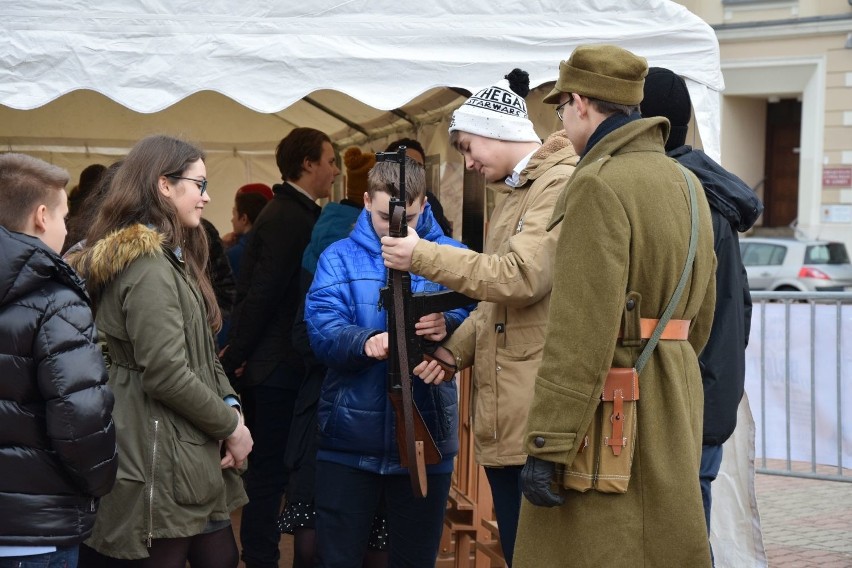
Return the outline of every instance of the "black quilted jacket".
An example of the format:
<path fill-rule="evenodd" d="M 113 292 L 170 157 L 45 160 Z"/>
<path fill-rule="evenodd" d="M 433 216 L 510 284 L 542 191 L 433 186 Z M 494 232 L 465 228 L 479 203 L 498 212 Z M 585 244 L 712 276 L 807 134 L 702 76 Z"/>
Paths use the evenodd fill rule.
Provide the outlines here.
<path fill-rule="evenodd" d="M 714 236 L 714 249 L 717 258 L 716 279 L 716 304 L 710 338 L 699 357 L 704 390 L 704 412 L 703 445 L 722 445 L 733 433 L 737 420 L 737 409 L 744 392 L 745 372 L 745 350 L 749 340 L 752 306 L 746 272 L 741 259 L 737 231 L 743 232 L 751 228 L 763 210 L 763 204 L 747 184 L 723 168 L 701 151 L 685 145 L 666 153 L 696 174 L 703 187 L 710 207 Z"/>
<path fill-rule="evenodd" d="M 96 334 L 88 298 L 81 281 L 70 267 L 39 239 L 0 228 L 0 513 L 0 545 L 44 545 L 67 546 L 79 543 L 91 534 L 98 498 L 111 490 L 117 468 L 116 435 L 112 420 L 113 396 L 109 388 L 101 350 L 95 342 Z"/>

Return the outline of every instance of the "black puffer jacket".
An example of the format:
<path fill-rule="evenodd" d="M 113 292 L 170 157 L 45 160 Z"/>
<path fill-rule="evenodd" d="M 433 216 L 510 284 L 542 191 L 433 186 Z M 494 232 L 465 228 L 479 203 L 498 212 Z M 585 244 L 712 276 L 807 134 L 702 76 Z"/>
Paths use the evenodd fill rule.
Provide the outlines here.
<path fill-rule="evenodd" d="M 714 249 L 717 259 L 716 282 L 716 304 L 711 334 L 707 343 L 699 358 L 705 397 L 704 406 L 703 445 L 721 445 L 730 437 L 736 427 L 737 409 L 743 394 L 745 375 L 745 350 L 749 339 L 752 305 L 746 273 L 741 259 L 737 231 L 743 232 L 750 229 L 764 209 L 760 200 L 745 182 L 723 168 L 701 151 L 684 145 L 667 153 L 693 172 L 701 182 L 710 207 L 714 233 Z"/>
<path fill-rule="evenodd" d="M 110 492 L 117 471 L 116 434 L 112 420 L 113 396 L 108 386 L 101 350 L 96 343 L 92 312 L 81 280 L 59 256 L 49 249 L 39 239 L 0 228 L 0 512 L 0 545 L 76 545 L 89 536 L 94 523 L 98 497 Z"/>

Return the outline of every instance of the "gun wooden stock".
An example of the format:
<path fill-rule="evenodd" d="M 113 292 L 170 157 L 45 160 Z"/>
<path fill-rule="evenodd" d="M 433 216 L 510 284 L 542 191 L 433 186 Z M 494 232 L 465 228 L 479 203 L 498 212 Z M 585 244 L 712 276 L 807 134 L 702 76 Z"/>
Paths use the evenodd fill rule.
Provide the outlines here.
<path fill-rule="evenodd" d="M 423 463 L 429 465 L 440 463 L 442 456 L 418 409 L 414 405 L 413 420 L 415 443 L 421 445 L 422 451 Z M 410 467 L 406 445 L 406 423 L 404 417 L 403 401 L 401 392 L 392 392 L 387 394 L 394 409 L 396 420 L 396 438 L 400 455 L 400 462 L 403 467 Z M 425 479 L 425 465 L 419 478 Z M 418 456 L 416 467 L 420 468 L 420 460 Z"/>

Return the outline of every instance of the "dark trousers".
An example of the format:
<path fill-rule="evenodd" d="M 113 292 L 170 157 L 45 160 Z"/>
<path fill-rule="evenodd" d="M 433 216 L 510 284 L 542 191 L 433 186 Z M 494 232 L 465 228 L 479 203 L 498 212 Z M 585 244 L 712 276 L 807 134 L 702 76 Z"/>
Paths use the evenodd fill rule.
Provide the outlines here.
<path fill-rule="evenodd" d="M 277 376 L 292 373 L 281 364 L 263 384 L 241 389 L 241 400 L 246 424 L 252 435 L 254 446 L 248 458 L 248 469 L 244 478 L 249 502 L 243 507 L 240 530 L 242 549 L 242 558 L 248 568 L 277 568 L 280 554 L 279 549 L 280 532 L 277 524 L 288 479 L 285 464 L 285 450 L 292 420 L 297 391 L 290 388 L 282 388 L 274 385 L 299 383 L 295 381 L 282 380 Z"/>
<path fill-rule="evenodd" d="M 494 467 L 484 467 L 489 482 L 500 536 L 501 547 L 507 566 L 511 567 L 520 511 L 522 494 L 521 489 L 520 475 L 523 466 Z"/>
<path fill-rule="evenodd" d="M 381 475 L 318 459 L 316 467 L 316 519 L 318 558 L 318 566 L 326 568 L 360 568 L 366 551 L 374 516 L 380 509 L 383 498 L 386 507 L 389 549 L 389 565 L 395 568 L 434 568 L 438 554 L 445 510 L 451 482 L 451 473 L 428 475 L 428 489 L 426 498 L 414 497 L 408 475 Z"/>

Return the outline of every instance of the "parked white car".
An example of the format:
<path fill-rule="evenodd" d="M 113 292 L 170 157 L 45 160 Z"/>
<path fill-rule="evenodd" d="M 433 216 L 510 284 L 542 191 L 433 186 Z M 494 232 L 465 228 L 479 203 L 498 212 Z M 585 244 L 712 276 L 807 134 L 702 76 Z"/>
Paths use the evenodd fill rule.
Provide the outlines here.
<path fill-rule="evenodd" d="M 845 246 L 842 242 L 834 242 L 813 240 L 809 241 L 781 238 L 768 238 L 751 237 L 740 239 L 740 250 L 751 290 L 786 291 L 839 291 L 852 290 L 852 265 Z"/>

